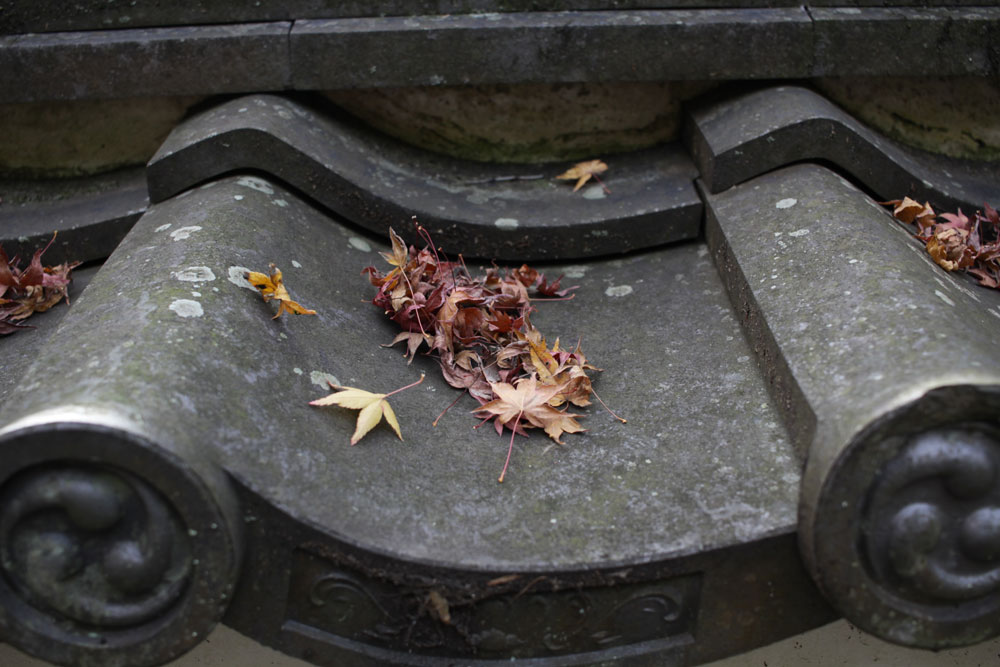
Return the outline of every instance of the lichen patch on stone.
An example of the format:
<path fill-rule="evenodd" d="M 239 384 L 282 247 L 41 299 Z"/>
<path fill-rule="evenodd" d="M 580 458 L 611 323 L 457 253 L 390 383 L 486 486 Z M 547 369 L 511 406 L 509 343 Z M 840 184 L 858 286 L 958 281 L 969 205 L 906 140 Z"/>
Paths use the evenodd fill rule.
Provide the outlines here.
<path fill-rule="evenodd" d="M 170 304 L 168 308 L 183 318 L 198 317 L 202 316 L 204 312 L 200 303 L 196 301 L 187 299 L 177 299 Z"/>
<path fill-rule="evenodd" d="M 495 220 L 494 225 L 495 226 L 500 229 L 509 230 L 517 229 L 519 226 L 519 222 L 517 219 L 509 218 L 499 218 Z"/>
<path fill-rule="evenodd" d="M 806 228 L 804 228 L 797 230 L 788 233 L 789 237 L 801 237 L 809 234 L 810 230 Z"/>
<path fill-rule="evenodd" d="M 369 243 L 365 240 L 359 237 L 350 237 L 348 240 L 349 245 L 354 248 L 363 252 L 370 252 L 372 249 Z"/>
<path fill-rule="evenodd" d="M 797 199 L 793 198 L 786 198 L 780 200 L 776 202 L 775 207 L 779 209 L 786 209 L 791 207 L 797 204 Z"/>
<path fill-rule="evenodd" d="M 619 285 L 617 286 L 610 286 L 605 290 L 605 294 L 610 297 L 621 297 L 629 295 L 634 291 L 631 285 Z"/>
<path fill-rule="evenodd" d="M 325 389 L 329 389 L 329 383 L 340 386 L 340 382 L 338 378 L 332 374 L 320 371 L 312 371 L 310 374 L 310 379 L 311 383 Z"/>
<path fill-rule="evenodd" d="M 176 241 L 184 240 L 190 237 L 195 232 L 202 230 L 202 226 L 186 226 L 177 229 L 170 233 L 171 238 Z"/>
<path fill-rule="evenodd" d="M 166 223 L 155 228 L 154 231 L 158 233 L 161 232 L 165 231 L 171 227 L 171 223 Z"/>
<path fill-rule="evenodd" d="M 274 191 L 270 184 L 266 180 L 251 176 L 244 176 L 236 180 L 236 184 L 256 190 L 269 195 L 273 195 Z"/>
<path fill-rule="evenodd" d="M 214 281 L 216 277 L 213 271 L 208 266 L 191 266 L 179 271 L 172 272 L 171 275 L 177 280 L 189 282 L 207 282 Z"/>
<path fill-rule="evenodd" d="M 229 282 L 239 287 L 253 291 L 256 291 L 252 284 L 248 282 L 244 276 L 251 270 L 242 266 L 229 266 L 227 272 L 227 278 Z"/>

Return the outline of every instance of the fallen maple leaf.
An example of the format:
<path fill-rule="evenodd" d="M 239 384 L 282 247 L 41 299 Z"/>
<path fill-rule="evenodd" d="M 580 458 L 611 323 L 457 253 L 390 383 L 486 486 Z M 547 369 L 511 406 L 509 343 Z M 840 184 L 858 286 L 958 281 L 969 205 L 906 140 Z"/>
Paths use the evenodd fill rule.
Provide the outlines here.
<path fill-rule="evenodd" d="M 360 410 L 357 421 L 355 431 L 350 440 L 352 447 L 380 422 L 383 416 L 401 440 L 403 440 L 396 415 L 386 399 L 391 396 L 421 383 L 425 376 L 421 374 L 420 380 L 385 394 L 375 393 L 356 388 L 337 385 L 330 383 L 331 388 L 339 390 L 328 396 L 310 402 L 309 405 L 320 406 L 338 405 L 350 409 Z"/>
<path fill-rule="evenodd" d="M 539 385 L 536 376 L 532 375 L 521 380 L 515 385 L 503 382 L 489 384 L 498 398 L 483 405 L 475 411 L 488 420 L 493 419 L 499 434 L 505 425 L 512 430 L 511 439 L 506 463 L 498 481 L 503 482 L 512 450 L 514 434 L 519 432 L 522 418 L 531 426 L 543 428 L 548 436 L 559 444 L 565 444 L 560 440 L 562 433 L 577 433 L 586 430 L 574 419 L 580 415 L 557 409 L 549 403 L 564 389 L 561 384 Z"/>
<path fill-rule="evenodd" d="M 577 181 L 572 191 L 577 192 L 592 176 L 600 183 L 600 179 L 596 176 L 608 170 L 608 165 L 599 159 L 587 161 L 578 163 L 568 170 L 560 175 L 556 176 L 557 179 Z"/>
<path fill-rule="evenodd" d="M 57 234 L 53 232 L 53 237 L 46 246 L 35 252 L 27 268 L 22 271 L 18 266 L 18 257 L 10 259 L 0 246 L 0 334 L 9 334 L 30 326 L 18 324 L 19 321 L 26 319 L 35 313 L 47 311 L 64 299 L 69 303 L 68 290 L 71 270 L 80 262 L 64 263 L 57 266 L 42 267 L 41 258 L 55 240 Z"/>
<path fill-rule="evenodd" d="M 260 291 L 265 301 L 276 299 L 279 301 L 279 309 L 272 319 L 277 319 L 285 311 L 296 314 L 315 315 L 316 311 L 305 308 L 291 298 L 283 283 L 282 273 L 274 263 L 269 263 L 270 275 L 259 272 L 249 271 L 245 273 L 244 278 Z"/>

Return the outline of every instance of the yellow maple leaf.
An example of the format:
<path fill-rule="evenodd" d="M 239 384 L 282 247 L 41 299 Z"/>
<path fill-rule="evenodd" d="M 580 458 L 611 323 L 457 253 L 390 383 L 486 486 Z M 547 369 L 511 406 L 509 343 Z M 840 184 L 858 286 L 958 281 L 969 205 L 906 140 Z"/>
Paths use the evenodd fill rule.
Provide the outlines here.
<path fill-rule="evenodd" d="M 259 272 L 251 271 L 245 273 L 244 278 L 260 291 L 265 301 L 279 300 L 279 309 L 272 319 L 277 319 L 284 312 L 307 315 L 315 315 L 317 311 L 307 309 L 292 299 L 283 284 L 282 272 L 273 264 L 269 264 L 270 275 Z"/>
<path fill-rule="evenodd" d="M 321 406 L 338 405 L 349 409 L 360 410 L 356 424 L 356 428 L 350 440 L 352 446 L 358 442 L 380 422 L 383 416 L 401 440 L 403 439 L 397 417 L 386 399 L 390 396 L 417 385 L 423 381 L 425 377 L 422 373 L 420 379 L 415 382 L 388 393 L 375 393 L 356 388 L 337 385 L 330 383 L 330 387 L 339 391 L 309 403 L 310 405 Z"/>
<path fill-rule="evenodd" d="M 608 165 L 598 159 L 578 163 L 568 170 L 560 175 L 556 176 L 557 179 L 569 180 L 576 179 L 577 181 L 572 191 L 577 192 L 592 176 L 599 181 L 601 180 L 596 176 L 608 170 Z"/>

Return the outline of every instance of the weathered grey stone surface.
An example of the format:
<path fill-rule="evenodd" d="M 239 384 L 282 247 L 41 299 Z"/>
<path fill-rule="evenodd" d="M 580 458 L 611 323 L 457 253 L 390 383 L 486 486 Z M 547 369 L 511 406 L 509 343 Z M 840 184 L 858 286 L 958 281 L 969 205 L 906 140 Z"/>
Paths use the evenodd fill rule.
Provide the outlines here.
<path fill-rule="evenodd" d="M 365 124 L 414 146 L 459 158 L 484 162 L 531 163 L 585 160 L 648 148 L 678 139 L 682 119 L 681 104 L 718 85 L 711 82 L 584 82 L 568 83 L 375 88 L 324 92 L 324 96 Z"/>
<path fill-rule="evenodd" d="M 2 406 L 8 394 L 15 389 L 28 366 L 39 358 L 46 342 L 70 308 L 64 303 L 42 313 L 36 313 L 23 323 L 36 328 L 30 329 L 7 335 L 1 338 L 3 366 L 3 371 L 0 375 L 0 406 Z M 69 291 L 71 305 L 77 299 L 96 273 L 99 267 L 91 266 L 76 270 L 72 274 L 72 280 Z"/>
<path fill-rule="evenodd" d="M 819 76 L 850 74 L 880 76 L 913 76 L 918 73 L 933 73 L 938 76 L 977 75 L 989 76 L 997 74 L 997 57 L 1000 47 L 997 36 L 1000 25 L 1000 7 L 936 8 L 817 8 L 809 10 L 815 26 L 816 52 L 814 75 Z M 955 52 L 962 52 L 962 58 L 952 57 Z"/>
<path fill-rule="evenodd" d="M 921 246 L 877 204 L 833 172 L 817 166 L 801 165 L 776 171 L 707 198 L 707 240 L 757 355 L 762 361 L 797 447 L 807 455 L 799 528 L 805 558 L 819 584 L 842 613 L 864 629 L 899 643 L 937 647 L 979 641 L 1000 632 L 993 609 L 1000 599 L 995 581 L 998 573 L 993 557 L 975 550 L 980 528 L 957 528 L 997 502 L 997 416 L 1000 412 L 1000 365 L 994 352 L 1000 315 L 1000 294 L 937 268 Z M 948 474 L 969 475 L 942 492 L 939 479 Z M 909 496 L 893 479 L 927 484 Z M 921 539 L 910 536 L 916 525 L 940 527 L 922 529 Z M 909 557 L 931 565 L 900 565 Z M 952 518 L 936 524 L 939 510 Z M 928 437 L 947 444 L 921 443 Z M 995 526 L 981 533 L 996 536 Z"/>
<path fill-rule="evenodd" d="M 394 17 L 365 19 L 298 20 L 291 33 L 292 84 L 295 89 L 322 89 L 385 86 L 599 80 L 686 80 L 808 76 L 812 68 L 811 21 L 802 7 L 777 9 L 636 11 L 632 12 L 566 12 L 455 16 Z"/>
<path fill-rule="evenodd" d="M 883 199 L 902 198 L 905 194 L 922 201 L 928 199 L 938 208 L 981 208 L 984 202 L 1000 201 L 1000 164 L 962 160 L 932 155 L 902 146 L 870 130 L 814 92 L 798 86 L 781 86 L 764 89 L 693 108 L 685 141 L 710 192 L 720 192 L 738 183 L 778 167 L 805 160 L 819 159 L 831 162 L 843 169 Z"/>
<path fill-rule="evenodd" d="M 456 394 L 441 380 L 435 363 L 420 357 L 408 367 L 397 350 L 381 348 L 396 332 L 368 299 L 372 288 L 359 273 L 385 244 L 326 217 L 274 181 L 234 175 L 155 205 L 141 219 L 48 342 L 45 367 L 37 364 L 7 398 L 0 421 L 4 423 L 56 406 L 72 405 L 85 412 L 111 414 L 181 457 L 212 460 L 240 483 L 248 528 L 247 575 L 238 588 L 232 623 L 266 641 L 334 663 L 360 651 L 368 661 L 403 660 L 403 640 L 356 619 L 346 626 L 310 602 L 339 581 L 380 601 L 424 599 L 431 584 L 451 595 L 506 595 L 511 605 L 534 577 L 540 594 L 576 585 L 652 595 L 680 606 L 665 643 L 640 644 L 634 651 L 665 650 L 668 658 L 695 663 L 776 636 L 775 626 L 749 609 L 770 609 L 798 629 L 830 618 L 794 565 L 792 545 L 800 468 L 702 243 L 613 259 L 545 268 L 579 287 L 574 300 L 540 305 L 534 321 L 550 338 L 579 339 L 590 360 L 606 369 L 595 381 L 601 397 L 630 419 L 624 426 L 600 410 L 589 411 L 586 434 L 551 449 L 538 435 L 517 442 L 506 483 L 496 484 L 507 442 L 488 429 L 474 430 L 470 402 L 462 401 L 434 428 L 430 422 Z M 326 379 L 383 392 L 415 379 L 427 371 L 425 384 L 393 398 L 405 442 L 379 427 L 355 448 L 347 445 L 356 413 L 305 404 L 326 393 Z M 271 321 L 273 307 L 239 281 L 244 267 L 263 270 L 271 260 L 281 267 L 292 296 L 319 313 Z M 494 626 L 484 607 L 457 605 L 453 614 L 473 613 L 483 632 Z M 530 645 L 514 655 L 558 655 L 564 650 Z M 482 643 L 481 655 L 509 655 L 512 648 Z M 487 582 L 504 573 L 523 576 L 501 589 Z M 479 644 L 455 637 L 457 656 Z M 558 597 L 536 600 L 560 608 L 572 600 Z M 694 650 L 691 636 L 718 638 Z M 274 603 L 288 589 L 288 606 Z M 733 596 L 735 576 L 745 589 Z M 745 579 L 749 567 L 761 586 Z"/>
<path fill-rule="evenodd" d="M 38 249 L 46 245 L 56 231 L 59 236 L 43 257 L 47 265 L 78 261 L 83 262 L 104 259 L 110 254 L 149 205 L 144 170 L 126 170 L 121 172 L 85 179 L 33 183 L 29 182 L 7 182 L 0 184 L 5 198 L 0 208 L 0 242 L 9 256 L 29 257 Z"/>
<path fill-rule="evenodd" d="M 287 42 L 290 22 L 262 23 L 15 35 L 0 37 L 0 97 L 5 103 L 30 102 L 43 100 L 184 95 L 283 89 L 289 80 Z"/>
<path fill-rule="evenodd" d="M 230 101 L 179 125 L 150 162 L 147 172 L 151 200 L 160 201 L 200 182 L 237 169 L 252 169 L 272 174 L 347 219 L 381 235 L 391 226 L 406 236 L 413 236 L 412 215 L 429 228 L 447 252 L 473 257 L 519 260 L 569 258 L 611 254 L 698 237 L 702 207 L 692 184 L 696 173 L 688 157 L 675 145 L 607 158 L 609 169 L 602 177 L 609 192 L 596 182 L 575 193 L 570 182 L 553 180 L 570 164 L 508 165 L 460 161 L 415 149 L 335 117 L 318 114 L 301 105 L 279 97 L 260 95 Z"/>
<path fill-rule="evenodd" d="M 321 18 L 322 14 L 296 14 L 292 20 L 204 25 L 11 34 L 0 38 L 0 98 L 11 102 L 79 98 L 226 93 L 285 89 L 339 89 L 365 87 L 538 82 L 712 80 L 886 75 L 937 76 L 964 74 L 995 76 L 998 48 L 995 38 L 1000 8 L 841 7 L 828 11 L 800 6 L 654 9 L 628 6 L 606 11 L 530 11 L 382 16 L 378 13 L 347 18 Z"/>
<path fill-rule="evenodd" d="M 984 161 L 1000 161 L 1000 116 L 993 111 L 1000 106 L 1000 88 L 994 79 L 979 77 L 953 77 L 913 78 L 891 77 L 860 77 L 856 78 L 825 78 L 814 81 L 820 92 L 858 120 L 882 134 L 910 146 L 937 154 Z"/>
<path fill-rule="evenodd" d="M 325 2 L 321 0 L 291 0 L 280 3 L 249 4 L 237 1 L 187 2 L 182 6 L 169 6 L 153 0 L 85 0 L 70 4 L 49 0 L 6 0 L 0 8 L 0 32 L 41 32 L 216 23 L 274 21 L 301 18 L 333 18 L 408 15 L 429 15 L 497 12 L 641 9 L 763 7 L 798 6 L 922 6 L 928 3 L 924 0 L 814 0 L 804 3 L 788 0 L 575 0 L 571 3 L 549 0 L 396 0 Z M 994 4 L 996 0 L 948 0 L 950 6 Z"/>

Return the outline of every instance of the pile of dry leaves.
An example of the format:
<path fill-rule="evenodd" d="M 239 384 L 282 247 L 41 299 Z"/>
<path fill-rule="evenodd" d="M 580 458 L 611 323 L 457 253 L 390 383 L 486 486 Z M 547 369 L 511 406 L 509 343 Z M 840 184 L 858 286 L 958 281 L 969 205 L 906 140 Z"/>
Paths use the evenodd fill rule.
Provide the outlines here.
<path fill-rule="evenodd" d="M 0 245 L 0 335 L 10 334 L 25 328 L 32 328 L 20 323 L 36 312 L 44 312 L 65 298 L 68 303 L 68 287 L 70 280 L 70 271 L 80 263 L 64 263 L 54 267 L 42 267 L 41 257 L 55 239 L 54 234 L 52 240 L 42 249 L 35 252 L 27 268 L 22 270 L 19 266 L 19 257 L 9 258 Z"/>
<path fill-rule="evenodd" d="M 962 213 L 961 208 L 955 213 L 936 214 L 928 203 L 922 205 L 908 197 L 901 200 L 894 200 L 882 203 L 893 207 L 893 216 L 908 224 L 917 224 L 917 238 L 924 242 L 927 250 L 936 263 L 948 271 L 963 270 L 977 278 L 980 285 L 1000 290 L 1000 214 L 988 204 L 984 204 L 984 212 L 978 211 L 971 218 Z"/>
<path fill-rule="evenodd" d="M 451 386 L 465 390 L 481 404 L 476 413 L 485 421 L 492 421 L 498 434 L 505 428 L 522 435 L 527 428 L 540 428 L 558 444 L 563 434 L 584 431 L 569 406 L 588 406 L 593 391 L 587 370 L 598 370 L 588 363 L 578 344 L 574 350 L 562 349 L 557 339 L 550 349 L 544 337 L 530 322 L 532 296 L 563 299 L 572 288 L 561 289 L 559 279 L 550 283 L 544 275 L 527 266 L 502 273 L 495 266 L 480 276 L 472 276 L 463 261 L 453 262 L 440 257 L 426 231 L 418 225 L 418 231 L 429 244 L 419 251 L 390 230 L 392 251 L 382 254 L 392 268 L 384 274 L 374 267 L 364 269 L 378 291 L 372 302 L 403 329 L 391 344 L 405 343 L 410 360 L 423 347 L 438 360 L 444 377 Z"/>

